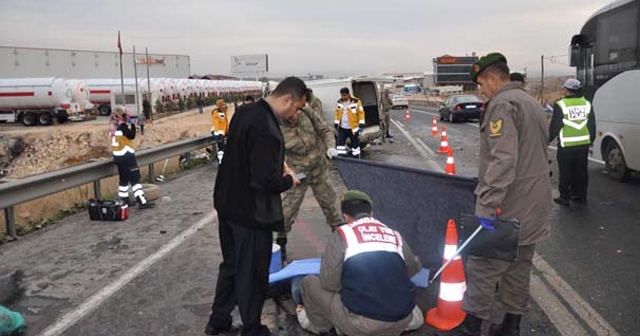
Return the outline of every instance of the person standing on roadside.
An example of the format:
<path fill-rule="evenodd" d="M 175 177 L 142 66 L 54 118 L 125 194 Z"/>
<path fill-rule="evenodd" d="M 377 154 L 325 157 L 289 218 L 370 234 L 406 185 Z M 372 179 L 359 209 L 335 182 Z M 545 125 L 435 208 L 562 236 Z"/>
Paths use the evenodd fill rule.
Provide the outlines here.
<path fill-rule="evenodd" d="M 232 322 L 230 313 L 237 303 L 243 324 L 241 336 L 266 336 L 271 334 L 268 328 L 261 324 L 261 313 L 268 291 L 268 274 L 273 242 L 272 231 L 282 231 L 284 227 L 281 193 L 300 183 L 295 172 L 285 164 L 284 142 L 280 128 L 280 120 L 288 118 L 299 110 L 305 103 L 306 84 L 297 77 L 288 77 L 281 81 L 269 97 L 252 104 L 240 106 L 229 131 L 224 162 L 220 165 L 214 187 L 214 207 L 218 213 L 220 245 L 224 261 L 220 264 L 212 311 L 205 329 L 206 335 L 214 335 L 231 330 Z"/>
<path fill-rule="evenodd" d="M 318 115 L 322 117 L 323 113 L 322 108 L 322 103 L 320 99 L 316 97 L 313 93 L 313 89 L 309 88 L 307 90 L 307 101 L 308 107 L 312 109 Z"/>
<path fill-rule="evenodd" d="M 456 336 L 480 336 L 482 321 L 489 319 L 494 299 L 499 300 L 507 311 L 502 323 L 491 325 L 489 336 L 520 336 L 520 324 L 522 316 L 527 309 L 530 296 L 529 288 L 532 265 L 536 244 L 550 237 L 551 192 L 547 148 L 549 135 L 545 113 L 539 103 L 522 89 L 519 83 L 510 81 L 507 59 L 501 53 L 490 53 L 473 64 L 470 78 L 480 86 L 480 92 L 488 99 L 485 111 L 480 119 L 480 145 L 478 183 L 475 191 L 476 197 L 475 213 L 481 226 L 487 230 L 495 230 L 495 226 L 502 225 L 497 219 L 498 215 L 505 219 L 516 219 L 521 223 L 517 261 L 511 262 L 474 256 L 469 256 L 466 267 L 467 288 L 464 294 L 463 307 L 467 314 L 463 322 L 449 335 Z"/>
<path fill-rule="evenodd" d="M 144 113 L 140 115 L 139 115 L 137 119 L 136 123 L 140 128 L 140 134 L 143 135 L 144 135 L 144 129 L 146 122 L 146 117 Z"/>
<path fill-rule="evenodd" d="M 306 177 L 299 187 L 291 189 L 283 194 L 284 232 L 279 232 L 276 242 L 281 248 L 281 256 L 283 261 L 287 259 L 286 251 L 287 237 L 298 214 L 308 187 L 312 189 L 314 195 L 323 212 L 327 224 L 331 227 L 335 227 L 341 220 L 335 204 L 336 196 L 335 192 L 329 183 L 329 161 L 332 157 L 337 155 L 334 132 L 326 122 L 313 110 L 309 107 L 305 107 L 282 122 L 281 129 L 284 137 L 286 162 L 295 171 L 304 173 Z"/>
<path fill-rule="evenodd" d="M 216 100 L 216 105 L 211 113 L 211 118 L 212 122 L 211 133 L 213 136 L 216 143 L 217 151 L 216 153 L 217 155 L 218 164 L 221 164 L 224 154 L 226 141 L 226 137 L 229 127 L 229 121 L 227 113 L 227 107 L 226 102 L 222 99 Z"/>
<path fill-rule="evenodd" d="M 589 148 L 595 139 L 596 133 L 595 117 L 591 103 L 580 94 L 581 84 L 577 79 L 570 78 L 566 80 L 563 86 L 565 90 L 565 97 L 554 104 L 552 119 L 549 128 L 549 143 L 559 137 L 559 145 L 557 151 L 557 157 L 559 172 L 559 197 L 552 200 L 557 203 L 564 206 L 569 206 L 571 200 L 580 204 L 587 204 L 588 174 L 588 164 Z"/>
<path fill-rule="evenodd" d="M 347 137 L 351 142 L 351 155 L 358 158 L 360 157 L 360 150 L 359 137 L 365 126 L 365 113 L 360 100 L 350 94 L 350 90 L 345 87 L 340 90 L 341 99 L 337 103 L 335 114 L 334 126 L 337 133 L 337 148 L 339 156 L 347 156 L 347 148 L 346 143 Z"/>
<path fill-rule="evenodd" d="M 384 90 L 381 99 L 382 113 L 383 119 L 382 117 L 381 123 L 383 126 L 384 135 L 382 136 L 385 138 L 393 138 L 389 131 L 390 125 L 390 110 L 392 106 L 392 102 L 390 98 L 390 94 L 389 90 Z"/>

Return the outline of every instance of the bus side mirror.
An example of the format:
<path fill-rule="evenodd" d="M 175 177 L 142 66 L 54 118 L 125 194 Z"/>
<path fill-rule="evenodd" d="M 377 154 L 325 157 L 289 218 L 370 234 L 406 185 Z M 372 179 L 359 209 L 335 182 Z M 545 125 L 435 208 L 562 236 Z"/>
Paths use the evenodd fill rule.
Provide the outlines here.
<path fill-rule="evenodd" d="M 579 65 L 579 61 L 580 47 L 577 45 L 572 45 L 570 48 L 569 52 L 570 60 L 570 66 L 573 67 L 578 67 Z"/>

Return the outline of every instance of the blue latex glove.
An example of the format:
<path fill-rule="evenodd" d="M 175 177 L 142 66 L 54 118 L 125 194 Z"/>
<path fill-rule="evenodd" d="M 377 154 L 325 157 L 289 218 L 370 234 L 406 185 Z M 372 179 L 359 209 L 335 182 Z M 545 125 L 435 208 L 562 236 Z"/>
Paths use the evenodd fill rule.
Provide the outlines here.
<path fill-rule="evenodd" d="M 486 218 L 478 216 L 477 215 L 477 219 L 484 229 L 491 231 L 495 230 L 494 224 L 496 223 L 497 219 L 497 217 L 490 218 Z"/>

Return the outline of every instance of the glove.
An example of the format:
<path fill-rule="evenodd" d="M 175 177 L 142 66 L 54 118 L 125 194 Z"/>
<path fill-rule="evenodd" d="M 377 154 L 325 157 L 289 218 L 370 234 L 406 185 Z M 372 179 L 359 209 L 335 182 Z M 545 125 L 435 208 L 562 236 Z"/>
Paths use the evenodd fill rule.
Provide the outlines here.
<path fill-rule="evenodd" d="M 329 158 L 332 158 L 338 156 L 338 150 L 335 148 L 328 148 L 326 153 Z"/>
<path fill-rule="evenodd" d="M 490 218 L 486 218 L 478 216 L 477 217 L 478 221 L 484 229 L 491 231 L 495 230 L 494 224 L 496 223 L 497 219 L 497 217 Z"/>

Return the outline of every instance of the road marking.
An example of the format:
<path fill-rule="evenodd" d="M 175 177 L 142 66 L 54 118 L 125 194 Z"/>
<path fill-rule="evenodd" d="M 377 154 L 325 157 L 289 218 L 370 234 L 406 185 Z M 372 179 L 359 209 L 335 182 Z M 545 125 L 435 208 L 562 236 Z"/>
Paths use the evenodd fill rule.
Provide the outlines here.
<path fill-rule="evenodd" d="M 393 119 L 391 121 L 412 144 L 418 151 L 423 157 L 431 167 L 433 169 L 440 171 L 443 169 L 435 162 L 431 158 L 427 151 L 418 144 L 414 137 L 409 134 L 400 123 Z"/>
<path fill-rule="evenodd" d="M 536 252 L 533 261 L 534 266 L 542 275 L 554 291 L 559 294 L 572 310 L 599 336 L 620 336 L 606 320 L 581 297 L 567 282 L 563 280 L 555 270 Z M 562 303 L 559 299 L 537 275 L 532 274 L 530 288 L 532 296 L 562 336 L 583 335 L 589 334 L 581 327 L 580 323 L 576 318 Z M 392 121 L 425 159 L 432 163 L 427 152 L 402 126 L 396 121 L 392 119 Z M 433 169 L 439 172 L 444 170 L 437 165 L 432 165 Z"/>
<path fill-rule="evenodd" d="M 435 116 L 439 116 L 439 113 L 430 112 L 422 110 L 417 110 L 419 109 L 412 108 L 411 111 L 414 112 L 430 115 Z"/>
<path fill-rule="evenodd" d="M 143 260 L 130 269 L 116 280 L 85 301 L 73 310 L 61 317 L 52 325 L 39 334 L 39 336 L 55 336 L 62 335 L 67 329 L 98 308 L 103 303 L 137 277 L 142 274 L 154 265 L 158 261 L 176 248 L 208 223 L 213 222 L 217 217 L 216 212 L 212 212 L 187 229 L 183 231 L 156 252 Z"/>

